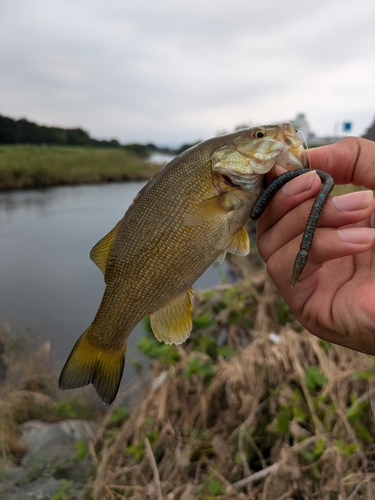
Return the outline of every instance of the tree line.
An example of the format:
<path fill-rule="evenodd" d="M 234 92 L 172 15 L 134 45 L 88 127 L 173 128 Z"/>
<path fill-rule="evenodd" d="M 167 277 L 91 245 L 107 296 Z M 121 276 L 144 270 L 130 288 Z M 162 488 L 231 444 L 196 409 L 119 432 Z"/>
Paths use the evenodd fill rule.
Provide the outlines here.
<path fill-rule="evenodd" d="M 7 144 L 64 145 L 96 146 L 109 147 L 120 147 L 118 140 L 104 141 L 99 141 L 90 137 L 88 133 L 81 128 L 67 128 L 51 127 L 39 125 L 24 118 L 17 120 L 0 115 L 0 144 Z"/>
<path fill-rule="evenodd" d="M 160 148 L 152 144 L 143 144 L 133 143 L 121 145 L 117 140 L 113 139 L 109 141 L 103 140 L 98 140 L 90 137 L 89 133 L 81 128 L 69 128 L 51 127 L 39 125 L 24 118 L 17 120 L 4 116 L 0 115 L 0 144 L 7 144 L 52 145 L 89 146 L 100 147 L 121 148 L 145 158 L 154 152 L 161 152 L 175 155 L 189 148 L 192 144 L 185 144 L 176 149 L 164 148 Z"/>

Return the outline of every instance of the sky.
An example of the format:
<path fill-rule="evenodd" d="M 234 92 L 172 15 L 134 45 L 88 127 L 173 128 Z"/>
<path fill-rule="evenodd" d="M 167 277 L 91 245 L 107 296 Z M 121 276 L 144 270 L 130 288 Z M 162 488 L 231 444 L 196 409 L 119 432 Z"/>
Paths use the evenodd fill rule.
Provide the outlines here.
<path fill-rule="evenodd" d="M 82 128 L 98 139 L 116 139 L 123 143 L 135 142 L 174 146 L 208 138 L 242 124 L 259 125 L 288 121 L 304 112 L 313 132 L 320 136 L 332 135 L 342 122 L 353 122 L 352 135 L 362 135 L 375 119 L 375 0 L 187 0 L 0 0 L 0 114 L 18 119 L 24 117 L 39 124 Z"/>

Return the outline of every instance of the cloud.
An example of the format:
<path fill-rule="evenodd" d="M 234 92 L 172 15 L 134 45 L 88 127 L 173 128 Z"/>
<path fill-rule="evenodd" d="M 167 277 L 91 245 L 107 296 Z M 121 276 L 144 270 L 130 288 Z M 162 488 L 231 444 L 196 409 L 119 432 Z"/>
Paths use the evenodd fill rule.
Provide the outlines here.
<path fill-rule="evenodd" d="M 35 0 L 31 2 L 12 0 L 1 7 L 0 25 L 2 52 L 0 56 L 1 113 L 16 117 L 24 116 L 43 123 L 65 126 L 82 126 L 98 138 L 117 138 L 123 142 L 146 141 L 168 144 L 206 138 L 220 130 L 227 130 L 244 121 L 260 123 L 290 119 L 298 112 L 305 112 L 315 133 L 330 134 L 336 121 L 354 121 L 356 134 L 362 134 L 375 114 L 375 70 L 373 62 L 375 3 L 371 0 L 319 0 L 300 2 L 294 0 L 253 2 L 246 0 L 230 0 L 176 2 L 172 0 L 125 2 L 118 0 L 103 2 L 96 0 Z"/>

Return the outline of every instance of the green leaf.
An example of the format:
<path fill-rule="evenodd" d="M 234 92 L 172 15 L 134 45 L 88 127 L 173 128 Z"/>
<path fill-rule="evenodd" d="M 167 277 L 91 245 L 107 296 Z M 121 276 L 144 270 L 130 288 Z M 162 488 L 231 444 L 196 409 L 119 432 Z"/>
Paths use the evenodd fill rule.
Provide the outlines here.
<path fill-rule="evenodd" d="M 126 449 L 127 453 L 131 454 L 137 462 L 140 462 L 142 459 L 144 455 L 144 448 L 143 444 L 138 444 L 136 445 L 129 445 Z"/>
<path fill-rule="evenodd" d="M 227 359 L 233 357 L 235 354 L 236 356 L 236 351 L 233 349 L 225 345 L 222 346 L 217 348 L 217 354 L 221 356 L 225 359 Z"/>
<path fill-rule="evenodd" d="M 280 410 L 276 413 L 277 430 L 280 435 L 283 436 L 288 432 L 289 427 L 289 423 L 292 419 L 293 417 L 293 413 L 291 408 L 286 406 L 281 406 Z"/>
<path fill-rule="evenodd" d="M 137 345 L 137 349 L 143 354 L 151 359 L 158 359 L 162 362 L 167 365 L 175 364 L 176 362 L 180 360 L 180 355 L 175 345 L 167 345 L 163 343 L 159 343 L 155 338 L 151 337 L 151 338 L 144 336 L 138 341 Z"/>
<path fill-rule="evenodd" d="M 317 439 L 314 451 L 315 456 L 319 458 L 323 453 L 325 449 L 325 440 L 322 438 L 318 438 L 320 439 Z"/>
<path fill-rule="evenodd" d="M 372 370 L 369 370 L 365 371 L 357 371 L 353 373 L 353 377 L 359 379 L 370 380 L 374 380 L 375 378 L 375 372 Z"/>
<path fill-rule="evenodd" d="M 78 459 L 80 460 L 84 459 L 87 454 L 88 448 L 87 442 L 84 440 L 77 440 L 76 443 L 76 454 Z"/>
<path fill-rule="evenodd" d="M 365 400 L 361 400 L 352 398 L 352 405 L 347 409 L 346 414 L 346 418 L 351 422 L 358 421 L 366 414 L 368 409 L 370 405 L 369 401 Z"/>
<path fill-rule="evenodd" d="M 74 482 L 70 480 L 61 479 L 59 482 L 59 487 L 57 491 L 54 495 L 50 497 L 51 499 L 52 500 L 66 500 L 70 497 L 73 492 L 74 488 L 73 489 L 74 483 Z"/>
<path fill-rule="evenodd" d="M 323 340 L 319 340 L 318 344 L 326 354 L 331 350 L 332 350 L 333 346 L 332 343 Z"/>
<path fill-rule="evenodd" d="M 151 430 L 147 437 L 150 443 L 151 447 L 152 447 L 155 442 L 159 439 L 159 433 L 156 429 L 152 429 L 154 430 Z"/>
<path fill-rule="evenodd" d="M 309 366 L 306 368 L 305 377 L 305 381 L 308 389 L 311 393 L 317 391 L 315 390 L 319 390 L 327 381 L 327 379 L 325 376 L 318 367 L 314 366 Z"/>
<path fill-rule="evenodd" d="M 209 492 L 214 496 L 216 496 L 221 495 L 225 493 L 225 487 L 223 483 L 218 479 L 215 477 L 210 477 L 208 480 L 208 484 Z"/>
<path fill-rule="evenodd" d="M 349 456 L 357 451 L 357 447 L 358 448 L 356 443 L 352 443 L 346 444 L 341 440 L 336 440 L 334 443 L 335 446 L 346 455 Z"/>
<path fill-rule="evenodd" d="M 205 380 L 206 382 L 211 380 L 215 374 L 216 370 L 208 360 L 202 359 L 197 356 L 190 359 L 189 360 L 186 368 L 184 374 L 185 378 L 188 378 L 195 374 Z"/>
<path fill-rule="evenodd" d="M 373 435 L 371 434 L 369 430 L 364 427 L 360 422 L 355 422 L 355 427 L 359 435 L 369 443 L 373 443 L 374 439 Z"/>
<path fill-rule="evenodd" d="M 214 324 L 215 320 L 214 316 L 211 314 L 201 314 L 203 315 L 195 316 L 193 319 L 193 323 L 194 329 L 203 329 L 208 327 Z"/>
<path fill-rule="evenodd" d="M 118 427 L 122 425 L 129 417 L 130 412 L 129 408 L 128 408 L 124 406 L 119 406 L 111 416 L 108 423 L 109 428 L 111 426 Z"/>

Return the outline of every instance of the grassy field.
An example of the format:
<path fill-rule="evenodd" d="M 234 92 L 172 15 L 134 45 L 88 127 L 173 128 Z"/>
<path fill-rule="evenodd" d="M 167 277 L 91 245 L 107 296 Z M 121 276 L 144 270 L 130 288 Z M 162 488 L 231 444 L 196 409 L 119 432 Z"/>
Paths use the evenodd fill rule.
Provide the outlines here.
<path fill-rule="evenodd" d="M 36 146 L 0 146 L 0 190 L 38 188 L 50 186 L 137 180 L 150 178 L 160 167 L 160 165 L 154 165 L 121 149 L 66 146 L 54 146 L 50 147 Z"/>
<path fill-rule="evenodd" d="M 0 145 L 0 190 L 28 189 L 64 185 L 90 184 L 149 179 L 160 169 L 161 165 L 153 164 L 138 156 L 118 148 L 103 148 L 68 146 L 28 146 L 18 145 L 14 146 Z M 349 191 L 361 189 L 353 186 L 335 186 L 333 194 L 342 194 Z"/>

